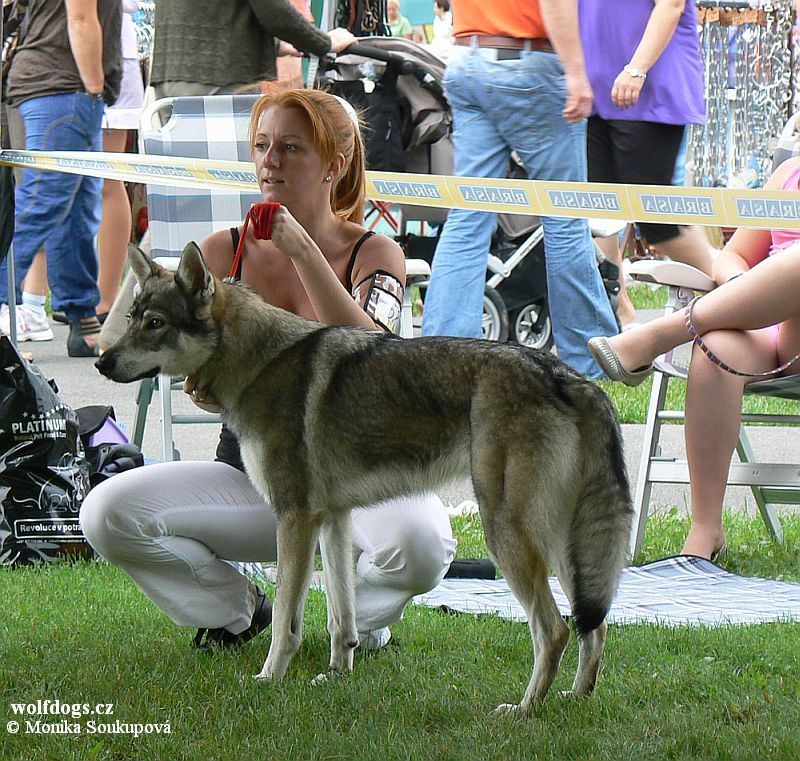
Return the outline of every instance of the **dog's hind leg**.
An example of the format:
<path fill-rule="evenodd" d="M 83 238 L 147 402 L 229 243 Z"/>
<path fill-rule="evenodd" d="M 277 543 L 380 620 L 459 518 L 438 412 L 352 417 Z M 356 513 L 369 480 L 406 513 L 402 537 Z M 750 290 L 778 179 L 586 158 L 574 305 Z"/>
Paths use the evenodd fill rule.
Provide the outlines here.
<path fill-rule="evenodd" d="M 501 714 L 513 711 L 526 712 L 533 706 L 538 706 L 544 699 L 556 675 L 569 638 L 569 630 L 560 613 L 549 587 L 547 568 L 539 552 L 527 541 L 519 541 L 516 547 L 509 547 L 506 539 L 506 548 L 493 552 L 510 588 L 526 612 L 533 644 L 534 664 L 532 675 L 522 700 L 519 704 L 500 704 L 494 713 Z"/>
<path fill-rule="evenodd" d="M 553 506 L 559 504 L 565 495 L 554 493 L 554 485 L 542 480 L 540 473 L 531 473 L 528 456 L 520 456 L 519 446 L 511 456 L 490 444 L 473 448 L 473 483 L 478 500 L 487 545 L 497 561 L 511 590 L 525 610 L 533 643 L 534 668 L 527 688 L 520 704 L 501 704 L 495 711 L 496 715 L 518 710 L 522 714 L 542 702 L 554 680 L 569 639 L 569 630 L 561 615 L 550 590 L 547 566 L 534 527 L 544 534 L 548 516 L 560 514 Z"/>
<path fill-rule="evenodd" d="M 255 678 L 266 681 L 277 681 L 283 678 L 293 655 L 298 651 L 302 640 L 303 613 L 313 568 L 313 561 L 321 520 L 313 517 L 304 509 L 277 512 L 277 553 L 278 568 L 275 599 L 273 607 L 272 638 L 267 658 L 261 671 Z"/>
<path fill-rule="evenodd" d="M 607 632 L 607 624 L 604 620 L 597 628 L 589 632 L 578 635 L 579 645 L 579 662 L 578 667 L 571 691 L 574 696 L 586 696 L 593 692 L 598 678 L 602 656 L 605 644 Z"/>
<path fill-rule="evenodd" d="M 334 671 L 351 671 L 353 666 L 353 653 L 358 644 L 358 637 L 355 620 L 351 525 L 351 514 L 348 510 L 328 513 L 322 525 L 321 546 L 327 603 L 328 630 L 331 638 L 331 650 L 330 669 Z"/>
<path fill-rule="evenodd" d="M 532 675 L 520 704 L 500 704 L 494 714 L 502 714 L 514 711 L 525 713 L 532 707 L 541 704 L 556 675 L 569 638 L 569 630 L 562 617 L 550 590 L 547 565 L 527 523 L 531 515 L 502 499 L 490 508 L 485 498 L 479 503 L 487 544 L 498 563 L 510 588 L 526 612 L 533 644 L 534 664 Z M 482 493 L 476 489 L 480 499 Z"/>

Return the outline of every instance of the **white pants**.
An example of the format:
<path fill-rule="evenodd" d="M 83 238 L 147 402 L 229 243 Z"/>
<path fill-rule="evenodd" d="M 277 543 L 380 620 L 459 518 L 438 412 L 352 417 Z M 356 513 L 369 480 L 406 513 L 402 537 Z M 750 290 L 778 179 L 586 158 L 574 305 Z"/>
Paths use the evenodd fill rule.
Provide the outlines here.
<path fill-rule="evenodd" d="M 90 544 L 104 559 L 126 571 L 145 594 L 178 625 L 208 628 L 223 627 L 236 634 L 250 626 L 254 601 L 247 578 L 227 561 L 274 562 L 277 557 L 275 516 L 244 473 L 224 463 L 191 461 L 155 464 L 118 474 L 91 490 L 80 510 L 81 527 Z M 438 497 L 431 493 L 383 502 L 373 507 L 352 511 L 355 572 L 357 629 L 361 634 L 380 629 L 402 618 L 403 609 L 413 596 L 429 591 L 439 583 L 453 559 L 456 545 L 445 508 Z"/>

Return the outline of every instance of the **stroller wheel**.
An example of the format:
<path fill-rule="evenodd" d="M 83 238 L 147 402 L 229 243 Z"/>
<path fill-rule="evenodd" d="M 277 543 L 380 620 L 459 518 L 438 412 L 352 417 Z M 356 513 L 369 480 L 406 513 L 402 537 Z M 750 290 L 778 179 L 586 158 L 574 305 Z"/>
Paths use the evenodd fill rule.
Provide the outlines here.
<path fill-rule="evenodd" d="M 494 288 L 487 285 L 484 293 L 482 322 L 483 338 L 502 342 L 508 341 L 509 331 L 509 320 L 507 308 L 502 298 Z"/>
<path fill-rule="evenodd" d="M 513 338 L 520 344 L 534 349 L 549 350 L 553 346 L 552 326 L 546 301 L 539 301 L 524 306 L 510 314 L 510 320 L 514 330 Z"/>

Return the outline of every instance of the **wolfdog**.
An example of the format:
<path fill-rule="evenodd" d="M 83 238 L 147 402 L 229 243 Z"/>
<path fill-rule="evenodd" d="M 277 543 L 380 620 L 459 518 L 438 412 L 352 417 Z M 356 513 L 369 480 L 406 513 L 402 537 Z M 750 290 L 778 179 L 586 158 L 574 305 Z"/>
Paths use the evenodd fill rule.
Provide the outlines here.
<path fill-rule="evenodd" d="M 543 700 L 556 674 L 570 634 L 548 587 L 548 569 L 553 568 L 570 602 L 579 641 L 579 663 L 571 692 L 586 696 L 595 687 L 607 630 L 605 619 L 625 561 L 632 511 L 619 427 L 613 407 L 601 388 L 577 375 L 550 353 L 481 340 L 438 337 L 406 339 L 367 329 L 324 326 L 267 304 L 247 286 L 219 281 L 209 271 L 196 244 L 186 245 L 174 276 L 132 246 L 128 257 L 141 289 L 133 305 L 127 330 L 96 362 L 99 371 L 114 381 L 129 382 L 156 374 L 193 375 L 219 400 L 224 420 L 238 438 L 248 476 L 273 508 L 278 524 L 278 571 L 270 648 L 258 679 L 280 681 L 301 644 L 303 614 L 317 540 L 321 539 L 333 671 L 351 671 L 358 638 L 355 622 L 350 530 L 350 509 L 430 488 L 459 476 L 471 475 L 488 546 L 528 618 L 536 662 L 521 703 L 498 706 L 497 712 L 526 711 Z"/>

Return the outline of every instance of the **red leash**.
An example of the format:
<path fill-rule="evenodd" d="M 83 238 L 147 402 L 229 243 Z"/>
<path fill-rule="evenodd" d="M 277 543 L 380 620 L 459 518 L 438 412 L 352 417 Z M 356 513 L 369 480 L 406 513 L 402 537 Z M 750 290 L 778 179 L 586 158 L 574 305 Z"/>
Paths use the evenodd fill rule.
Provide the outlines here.
<path fill-rule="evenodd" d="M 272 220 L 275 212 L 281 205 L 276 202 L 266 202 L 252 205 L 247 213 L 229 277 L 234 280 L 239 270 L 247 230 L 251 220 L 253 225 L 254 237 L 261 240 L 270 240 L 272 231 Z"/>

